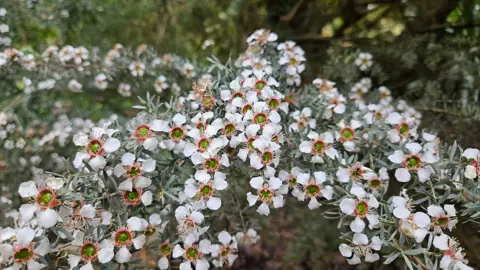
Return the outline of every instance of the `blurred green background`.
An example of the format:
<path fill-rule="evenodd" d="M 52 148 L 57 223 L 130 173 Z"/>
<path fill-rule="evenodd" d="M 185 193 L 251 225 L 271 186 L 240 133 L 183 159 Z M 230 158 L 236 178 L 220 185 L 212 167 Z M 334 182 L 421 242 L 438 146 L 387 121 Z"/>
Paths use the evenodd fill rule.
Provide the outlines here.
<path fill-rule="evenodd" d="M 160 53 L 173 53 L 207 64 L 206 56 L 215 55 L 225 62 L 230 56 L 235 57 L 246 48 L 245 38 L 257 28 L 270 28 L 279 35 L 279 40 L 294 40 L 306 50 L 307 68 L 303 75 L 304 82 L 308 83 L 316 77 L 332 80 L 349 92 L 351 85 L 361 79 L 351 61 L 361 51 L 372 52 L 376 64 L 370 74 L 375 85 L 384 85 L 391 89 L 394 97 L 407 100 L 424 115 L 423 128 L 436 132 L 448 142 L 459 141 L 460 145 L 480 148 L 480 0 L 234 0 L 230 1 L 184 0 L 3 0 L 0 4 L 9 10 L 9 21 L 12 46 L 19 48 L 30 48 L 41 51 L 51 45 L 63 46 L 68 44 L 107 51 L 117 43 L 134 48 L 144 43 L 150 45 Z M 308 210 L 282 210 L 262 225 L 281 224 L 278 230 L 264 232 L 262 245 L 246 252 L 247 256 L 239 259 L 238 269 L 357 269 L 347 265 L 337 251 L 339 232 L 332 223 L 322 218 L 312 221 L 306 218 L 313 213 Z M 477 229 L 464 226 L 457 235 L 470 252 L 468 257 L 477 268 L 480 255 L 479 240 L 470 238 L 472 234 L 478 234 Z M 385 265 L 359 266 L 363 269 L 387 269 Z M 132 103 L 126 103 L 116 111 L 123 114 Z M 404 269 L 400 265 L 391 265 L 389 269 Z M 287 215 L 296 212 L 295 216 Z"/>

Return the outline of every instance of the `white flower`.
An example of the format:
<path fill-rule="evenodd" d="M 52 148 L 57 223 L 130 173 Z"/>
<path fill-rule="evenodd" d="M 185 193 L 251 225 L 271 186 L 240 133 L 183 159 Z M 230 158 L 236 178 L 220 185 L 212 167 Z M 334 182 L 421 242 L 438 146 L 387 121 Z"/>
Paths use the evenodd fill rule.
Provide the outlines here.
<path fill-rule="evenodd" d="M 206 231 L 209 227 L 200 227 L 200 225 L 204 220 L 204 215 L 200 212 L 195 210 L 193 206 L 189 205 L 185 205 L 183 206 L 179 206 L 175 211 L 175 216 L 179 224 L 177 228 L 179 236 L 183 239 L 187 239 L 192 237 L 196 239 Z"/>
<path fill-rule="evenodd" d="M 23 198 L 29 198 L 33 197 L 37 200 L 35 204 L 23 204 L 19 209 L 21 218 L 24 223 L 28 222 L 33 219 L 34 215 L 36 216 L 36 219 L 39 225 L 45 228 L 49 228 L 53 226 L 57 223 L 59 217 L 57 212 L 53 208 L 58 206 L 59 202 L 57 199 L 57 193 L 55 189 L 45 188 L 38 190 L 36 185 L 34 181 L 29 181 L 21 184 L 18 191 Z"/>
<path fill-rule="evenodd" d="M 103 73 L 99 74 L 95 77 L 95 86 L 100 89 L 103 90 L 107 88 L 108 84 L 107 78 L 105 74 Z"/>
<path fill-rule="evenodd" d="M 210 176 L 207 172 L 203 170 L 204 171 L 197 171 L 195 174 L 195 179 L 191 178 L 185 182 L 185 187 L 184 191 L 186 196 L 190 198 L 196 198 L 197 202 L 194 204 L 201 209 L 209 208 L 211 210 L 218 210 L 221 206 L 222 201 L 221 201 L 220 197 L 214 197 L 216 191 L 225 189 L 228 185 L 225 180 L 226 176 L 224 173 L 218 171 L 214 173 L 214 180 L 212 181 L 210 180 Z"/>
<path fill-rule="evenodd" d="M 121 96 L 126 97 L 130 97 L 132 93 L 131 90 L 131 85 L 126 83 L 120 83 L 118 87 L 118 92 Z"/>
<path fill-rule="evenodd" d="M 128 68 L 129 68 L 131 74 L 135 77 L 141 77 L 144 75 L 145 69 L 145 64 L 144 64 L 140 62 L 134 62 L 130 63 Z"/>
<path fill-rule="evenodd" d="M 360 69 L 360 70 L 364 71 L 371 67 L 373 63 L 372 60 L 372 55 L 369 53 L 360 52 L 355 62 L 355 66 L 356 64 Z"/>
<path fill-rule="evenodd" d="M 90 136 L 82 132 L 78 133 L 73 136 L 73 141 L 75 145 L 83 148 L 85 150 L 77 152 L 73 164 L 75 168 L 79 168 L 83 166 L 83 160 L 90 159 L 89 164 L 94 170 L 98 170 L 103 169 L 106 164 L 105 158 L 103 157 L 104 153 L 111 153 L 116 151 L 120 147 L 121 143 L 118 139 L 111 137 L 117 130 L 94 127 L 91 132 Z"/>
<path fill-rule="evenodd" d="M 427 151 L 419 152 L 422 150 L 422 146 L 417 143 L 408 143 L 404 145 L 411 153 L 407 155 L 401 150 L 397 150 L 387 157 L 391 162 L 402 165 L 402 168 L 396 168 L 395 175 L 396 179 L 400 182 L 406 182 L 410 181 L 411 177 L 411 172 L 416 172 L 421 183 L 425 182 L 430 179 L 431 174 L 433 173 L 433 169 L 429 166 L 424 164 L 437 162 L 437 158 L 431 152 Z"/>
<path fill-rule="evenodd" d="M 114 175 L 117 177 L 126 176 L 124 177 L 128 178 L 119 185 L 119 190 L 126 190 L 131 191 L 133 187 L 143 189 L 149 187 L 151 184 L 151 179 L 144 176 L 144 173 L 149 173 L 154 171 L 156 166 L 155 160 L 151 159 L 143 160 L 139 159 L 136 161 L 135 155 L 131 153 L 125 153 L 122 157 L 122 164 L 117 164 L 114 169 Z"/>
<path fill-rule="evenodd" d="M 463 249 L 458 244 L 455 239 L 451 238 L 446 234 L 436 235 L 433 241 L 433 245 L 437 248 L 443 251 L 443 256 L 440 262 L 440 269 L 447 269 L 470 270 L 474 269 L 466 265 L 467 261 L 464 258 L 464 254 Z"/>
<path fill-rule="evenodd" d="M 340 252 L 342 256 L 346 257 L 349 264 L 354 265 L 361 263 L 361 257 L 365 257 L 365 262 L 373 262 L 377 261 L 381 257 L 376 253 L 371 252 L 374 251 L 378 251 L 381 249 L 382 243 L 381 239 L 377 236 L 372 237 L 369 244 L 369 239 L 365 234 L 359 233 L 355 233 L 352 241 L 352 245 L 341 244 L 339 247 Z"/>
<path fill-rule="evenodd" d="M 309 199 L 308 207 L 312 210 L 317 208 L 321 206 L 321 203 L 317 199 L 323 198 L 327 200 L 331 200 L 333 195 L 333 188 L 328 185 L 324 185 L 327 177 L 326 172 L 318 171 L 313 173 L 315 179 L 308 179 L 301 177 L 297 179 L 297 183 L 303 185 L 303 191 L 300 196 L 305 199 Z"/>
<path fill-rule="evenodd" d="M 377 199 L 371 194 L 366 193 L 362 188 L 357 186 L 353 186 L 350 191 L 351 194 L 355 195 L 358 199 L 344 198 L 340 203 L 340 209 L 344 214 L 355 217 L 354 221 L 350 225 L 351 230 L 354 232 L 362 232 L 365 227 L 365 222 L 362 220 L 366 217 L 369 222 L 369 228 L 372 229 L 379 224 L 379 219 L 376 210 L 379 206 Z"/>
<path fill-rule="evenodd" d="M 68 84 L 68 88 L 73 92 L 82 92 L 82 83 L 81 85 L 78 81 L 74 80 L 70 80 Z"/>
<path fill-rule="evenodd" d="M 302 111 L 298 110 L 290 114 L 291 117 L 297 121 L 293 123 L 288 127 L 295 132 L 298 132 L 304 128 L 308 127 L 312 129 L 316 129 L 316 119 L 312 119 L 312 112 L 311 108 L 307 107 L 302 109 Z"/>
<path fill-rule="evenodd" d="M 184 261 L 180 265 L 180 269 L 185 269 L 183 270 L 192 269 L 190 264 L 194 264 L 196 270 L 205 270 L 210 268 L 209 262 L 204 255 L 209 254 L 211 247 L 211 241 L 204 239 L 198 243 L 198 245 L 190 241 L 184 242 L 183 247 L 178 244 L 173 249 L 172 257 L 175 258 L 183 257 Z"/>
<path fill-rule="evenodd" d="M 25 227 L 16 231 L 16 240 L 13 244 L 0 244 L 0 263 L 7 265 L 12 262 L 12 266 L 4 269 L 23 269 L 25 265 L 27 270 L 39 270 L 45 268 L 47 266 L 37 261 L 38 258 L 45 255 L 50 252 L 50 244 L 46 238 L 38 242 L 33 242 L 37 232 L 31 228 Z"/>
<path fill-rule="evenodd" d="M 166 81 L 166 77 L 162 75 L 160 75 L 156 80 L 154 86 L 157 93 L 161 93 L 166 89 L 170 86 L 169 85 Z"/>
<path fill-rule="evenodd" d="M 249 228 L 246 233 L 242 232 L 238 232 L 235 236 L 235 237 L 239 243 L 247 245 L 257 243 L 260 238 L 260 237 L 256 231 L 254 229 L 250 228 Z"/>
<path fill-rule="evenodd" d="M 269 205 L 272 204 L 274 208 L 278 208 L 283 207 L 284 203 L 283 195 L 277 193 L 277 191 L 282 185 L 282 181 L 278 178 L 274 176 L 275 172 L 275 168 L 267 167 L 265 172 L 265 176 L 263 178 L 262 176 L 251 178 L 250 182 L 250 186 L 257 190 L 256 195 L 255 195 L 250 192 L 247 193 L 247 199 L 249 203 L 249 206 L 254 206 L 259 200 L 261 203 L 259 207 L 256 211 L 262 215 L 270 215 L 270 210 Z"/>
<path fill-rule="evenodd" d="M 473 148 L 468 148 L 467 150 L 466 148 L 462 154 L 462 157 L 466 157 L 468 164 L 465 169 L 464 176 L 469 179 L 474 179 L 478 177 L 480 169 L 480 150 Z"/>
<path fill-rule="evenodd" d="M 210 246 L 210 252 L 212 257 L 216 257 L 212 262 L 215 267 L 222 267 L 225 265 L 232 265 L 238 256 L 236 253 L 238 248 L 238 244 L 236 238 L 232 237 L 228 232 L 223 231 L 218 234 L 218 239 L 222 245 L 215 244 Z"/>
<path fill-rule="evenodd" d="M 182 152 L 185 146 L 185 141 L 183 140 L 186 135 L 188 131 L 188 127 L 184 125 L 187 119 L 184 115 L 180 114 L 176 114 L 172 119 L 172 123 L 170 125 L 168 121 L 162 120 L 154 120 L 151 125 L 151 129 L 154 131 L 169 133 L 170 139 L 161 141 L 161 143 L 166 149 L 171 150 L 175 149 Z"/>
<path fill-rule="evenodd" d="M 458 221 L 456 217 L 456 211 L 454 205 L 449 204 L 445 204 L 443 208 L 438 205 L 432 205 L 428 206 L 427 211 L 428 209 L 428 213 L 432 218 L 432 224 L 434 227 L 436 232 L 442 232 L 442 229 L 448 228 L 449 231 L 452 231 Z"/>
<path fill-rule="evenodd" d="M 318 133 L 312 131 L 306 136 L 311 140 L 307 141 L 302 141 L 299 147 L 300 151 L 304 153 L 313 154 L 311 161 L 314 163 L 323 163 L 324 161 L 322 157 L 325 155 L 332 159 L 338 158 L 338 154 L 337 150 L 333 147 L 334 139 L 333 135 L 329 132 L 326 132 L 319 135 Z"/>

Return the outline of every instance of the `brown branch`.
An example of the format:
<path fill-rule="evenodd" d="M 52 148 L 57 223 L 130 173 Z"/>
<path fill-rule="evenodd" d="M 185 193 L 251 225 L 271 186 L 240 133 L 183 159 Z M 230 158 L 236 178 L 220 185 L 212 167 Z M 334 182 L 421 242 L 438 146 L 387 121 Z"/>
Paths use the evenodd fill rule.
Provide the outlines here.
<path fill-rule="evenodd" d="M 299 0 L 292 10 L 287 14 L 282 16 L 280 16 L 280 21 L 287 23 L 287 24 L 292 21 L 295 16 L 303 3 L 306 2 L 303 0 Z"/>
<path fill-rule="evenodd" d="M 420 30 L 416 31 L 416 33 L 425 33 L 438 31 L 443 30 L 447 28 L 458 29 L 464 29 L 475 28 L 480 27 L 480 23 L 466 23 L 468 24 L 463 24 L 453 25 L 447 24 L 435 26 L 431 28 Z"/>
<path fill-rule="evenodd" d="M 461 117 L 465 115 L 462 114 L 453 112 L 445 109 L 437 108 L 431 108 L 415 106 L 413 107 L 417 110 L 426 111 L 437 112 L 452 115 Z"/>

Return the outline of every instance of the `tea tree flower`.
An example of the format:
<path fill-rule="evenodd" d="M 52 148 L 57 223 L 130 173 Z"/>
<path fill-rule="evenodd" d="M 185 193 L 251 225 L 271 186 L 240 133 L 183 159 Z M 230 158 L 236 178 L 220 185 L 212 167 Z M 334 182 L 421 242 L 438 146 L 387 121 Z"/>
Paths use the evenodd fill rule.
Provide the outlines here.
<path fill-rule="evenodd" d="M 318 171 L 313 173 L 315 179 L 311 179 L 306 182 L 303 182 L 304 178 L 299 178 L 298 182 L 303 185 L 303 190 L 302 195 L 305 199 L 309 199 L 308 207 L 312 210 L 317 208 L 321 206 L 321 202 L 320 204 L 317 200 L 323 198 L 327 200 L 331 200 L 333 195 L 333 189 L 330 185 L 325 185 L 327 174 L 326 176 L 326 172 Z"/>
<path fill-rule="evenodd" d="M 122 164 L 117 164 L 114 169 L 114 174 L 118 177 L 123 176 L 128 178 L 118 186 L 120 190 L 126 190 L 131 191 L 133 186 L 137 188 L 143 189 L 148 187 L 151 183 L 151 179 L 142 175 L 145 173 L 154 172 L 156 165 L 154 159 L 142 160 L 141 163 L 139 159 L 136 163 L 136 158 L 134 154 L 130 153 L 125 153 L 122 157 Z"/>
<path fill-rule="evenodd" d="M 223 267 L 224 265 L 228 266 L 233 265 L 234 261 L 236 260 L 238 256 L 236 253 L 238 248 L 238 244 L 236 238 L 231 236 L 227 231 L 223 231 L 218 234 L 218 239 L 221 244 L 215 244 L 211 245 L 210 250 L 212 257 L 217 257 L 212 262 L 215 267 Z"/>
<path fill-rule="evenodd" d="M 106 162 L 103 156 L 106 153 L 111 153 L 115 151 L 119 148 L 121 143 L 118 139 L 111 137 L 116 130 L 110 129 L 98 128 L 94 127 L 89 135 L 81 132 L 74 135 L 73 140 L 74 144 L 83 148 L 83 151 L 77 153 L 73 162 L 75 168 L 79 168 L 83 166 L 83 160 L 88 159 L 89 161 L 89 165 L 95 170 L 103 169 L 106 163 Z"/>
<path fill-rule="evenodd" d="M 211 210 L 218 210 L 221 206 L 221 199 L 214 196 L 217 190 L 221 190 L 225 189 L 228 185 L 225 179 L 225 174 L 221 172 L 215 172 L 213 181 L 210 180 L 210 176 L 207 172 L 199 173 L 202 171 L 197 171 L 195 175 L 195 179 L 193 178 L 188 179 L 185 183 L 185 195 L 190 198 L 193 198 L 198 201 L 195 204 L 201 209 L 207 207 Z"/>
<path fill-rule="evenodd" d="M 192 269 L 190 264 L 194 264 L 196 270 L 204 270 L 209 269 L 210 266 L 208 261 L 204 256 L 210 253 L 211 243 L 209 240 L 203 239 L 197 244 L 188 242 L 184 242 L 183 248 L 180 244 L 175 245 L 173 250 L 172 257 L 175 258 L 183 257 L 183 261 L 180 265 L 180 269 Z"/>
<path fill-rule="evenodd" d="M 365 227 L 365 223 L 363 219 L 366 218 L 369 222 L 369 228 L 372 229 L 379 224 L 379 220 L 378 215 L 376 212 L 376 210 L 379 206 L 377 199 L 371 194 L 366 193 L 361 187 L 355 187 L 355 186 L 351 188 L 350 193 L 358 198 L 357 199 L 345 198 L 341 201 L 339 206 L 341 211 L 345 214 L 351 216 L 355 217 L 354 221 L 350 225 L 351 231 L 358 233 L 362 232 Z"/>
<path fill-rule="evenodd" d="M 107 88 L 108 84 L 107 78 L 105 74 L 103 73 L 99 73 L 95 78 L 95 86 L 101 90 L 103 90 Z"/>
<path fill-rule="evenodd" d="M 367 53 L 361 52 L 355 61 L 355 65 L 356 65 L 361 69 L 359 70 L 365 71 L 371 67 L 373 63 L 372 60 L 372 55 L 369 53 Z"/>
<path fill-rule="evenodd" d="M 4 255 L 7 259 L 6 263 L 11 264 L 11 269 L 21 269 L 26 266 L 27 269 L 31 270 L 35 270 L 44 268 L 47 266 L 37 260 L 42 256 L 45 256 L 49 251 L 50 247 L 47 239 L 45 243 L 34 242 L 36 232 L 30 228 L 26 227 L 16 231 L 16 241 L 12 245 L 8 244 L 4 244 L 0 245 L 1 254 L 0 258 L 4 257 Z"/>
<path fill-rule="evenodd" d="M 175 216 L 178 223 L 178 227 L 177 228 L 179 236 L 183 239 L 187 239 L 188 237 L 192 237 L 196 239 L 208 230 L 208 227 L 199 227 L 204 220 L 204 215 L 200 212 L 195 210 L 193 206 L 188 204 L 183 206 L 179 206 L 175 211 Z"/>
<path fill-rule="evenodd" d="M 443 256 L 440 262 L 440 269 L 455 269 L 468 270 L 472 270 L 474 269 L 466 265 L 468 262 L 464 257 L 463 248 L 461 248 L 456 240 L 444 234 L 435 237 L 433 241 L 434 246 L 439 249 L 443 251 Z"/>
<path fill-rule="evenodd" d="M 401 164 L 402 168 L 397 168 L 395 172 L 395 176 L 398 181 L 402 182 L 406 182 L 410 181 L 411 177 L 411 172 L 417 172 L 418 177 L 419 181 L 423 183 L 430 179 L 432 172 L 431 167 L 425 164 L 437 162 L 437 158 L 429 151 L 425 151 L 421 154 L 422 146 L 417 143 L 408 143 L 404 145 L 411 153 L 406 155 L 402 150 L 397 150 L 387 157 L 390 161 L 397 164 Z"/>
<path fill-rule="evenodd" d="M 366 234 L 361 233 L 355 233 L 352 240 L 352 245 L 340 244 L 339 249 L 342 255 L 347 258 L 348 263 L 352 265 L 356 265 L 361 263 L 361 257 L 365 257 L 365 262 L 373 262 L 378 261 L 380 257 L 377 253 L 373 253 L 373 251 L 380 251 L 382 244 L 382 242 L 378 236 L 375 236 L 370 239 L 370 242 Z"/>
<path fill-rule="evenodd" d="M 468 163 L 466 167 L 465 168 L 464 176 L 469 179 L 474 179 L 478 177 L 480 169 L 480 150 L 473 148 L 467 148 L 469 149 L 465 149 L 461 156 L 466 158 Z"/>
<path fill-rule="evenodd" d="M 23 204 L 20 208 L 20 214 L 22 218 L 22 222 L 26 223 L 33 219 L 34 214 L 36 216 L 36 220 L 40 226 L 45 228 L 49 228 L 53 226 L 57 223 L 59 217 L 57 213 L 54 208 L 60 204 L 60 203 L 57 197 L 57 190 L 49 188 L 43 188 L 39 190 L 36 185 L 34 181 L 29 181 L 21 184 L 18 191 L 23 198 L 31 198 L 35 200 L 35 203 L 29 204 Z"/>
<path fill-rule="evenodd" d="M 252 178 L 250 181 L 250 186 L 257 190 L 256 195 L 255 195 L 250 192 L 247 193 L 247 199 L 249 203 L 249 206 L 254 206 L 259 200 L 261 203 L 257 210 L 260 214 L 269 216 L 270 210 L 269 205 L 272 204 L 275 208 L 279 208 L 283 206 L 284 202 L 283 195 L 277 194 L 277 190 L 281 187 L 282 181 L 278 178 L 274 176 L 275 170 L 272 168 L 267 169 L 265 176 L 267 179 L 261 176 Z"/>
<path fill-rule="evenodd" d="M 166 89 L 170 86 L 169 85 L 166 81 L 166 77 L 162 75 L 160 75 L 156 80 L 154 86 L 157 93 L 161 93 Z"/>
<path fill-rule="evenodd" d="M 291 112 L 291 117 L 296 121 L 289 126 L 291 130 L 295 131 L 293 132 L 298 132 L 303 129 L 307 127 L 311 129 L 315 129 L 316 127 L 316 119 L 312 119 L 312 109 L 307 107 L 302 109 L 302 111 L 298 110 L 292 113 Z"/>
<path fill-rule="evenodd" d="M 167 149 L 171 150 L 175 148 L 181 150 L 183 150 L 186 141 L 183 140 L 187 133 L 186 127 L 184 125 L 186 122 L 186 117 L 181 114 L 176 114 L 172 119 L 173 122 L 171 126 L 167 121 L 163 120 L 154 120 L 152 124 L 152 130 L 160 132 L 168 133 L 170 138 L 161 142 Z"/>
<path fill-rule="evenodd" d="M 137 77 L 141 77 L 144 75 L 145 69 L 145 64 L 144 64 L 140 62 L 133 62 L 129 64 L 128 69 L 129 69 L 132 76 Z"/>
<path fill-rule="evenodd" d="M 300 151 L 304 153 L 311 154 L 312 156 L 311 161 L 314 163 L 324 163 L 323 156 L 325 155 L 331 159 L 335 159 L 339 156 L 337 150 L 333 147 L 334 139 L 332 133 L 328 132 L 323 133 L 319 134 L 313 131 L 312 131 L 306 136 L 311 140 L 307 141 L 302 141 L 299 147 Z"/>
<path fill-rule="evenodd" d="M 442 229 L 448 229 L 450 232 L 454 228 L 458 220 L 456 218 L 456 211 L 454 205 L 446 204 L 443 208 L 438 205 L 432 205 L 428 206 L 427 211 L 428 209 L 428 213 L 432 218 L 432 224 L 436 232 L 442 232 Z"/>

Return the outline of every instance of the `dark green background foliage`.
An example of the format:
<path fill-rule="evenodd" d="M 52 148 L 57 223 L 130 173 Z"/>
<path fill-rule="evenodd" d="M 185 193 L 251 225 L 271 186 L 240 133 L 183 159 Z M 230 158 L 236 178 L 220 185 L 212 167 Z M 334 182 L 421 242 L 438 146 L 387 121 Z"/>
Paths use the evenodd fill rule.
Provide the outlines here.
<path fill-rule="evenodd" d="M 230 56 L 235 57 L 246 47 L 244 39 L 257 28 L 269 28 L 279 34 L 279 40 L 294 40 L 305 49 L 308 61 L 303 80 L 307 83 L 317 77 L 336 81 L 341 90 L 349 91 L 351 86 L 364 76 L 371 76 L 376 85 L 384 85 L 392 90 L 394 97 L 407 100 L 424 114 L 423 128 L 439 132 L 439 136 L 450 142 L 454 140 L 465 146 L 480 147 L 480 106 L 479 99 L 480 79 L 480 0 L 241 0 L 223 1 L 191 0 L 49 0 L 43 1 L 3 0 L 1 4 L 9 10 L 11 31 L 14 47 L 41 51 L 49 45 L 63 46 L 68 44 L 106 51 L 117 43 L 134 48 L 143 43 L 151 45 L 158 52 L 175 54 L 207 64 L 206 57 L 213 54 L 225 62 Z M 250 269 L 349 269 L 337 251 L 338 231 L 333 223 L 321 218 L 311 219 L 312 212 L 307 209 L 298 210 L 298 205 L 296 209 L 282 209 L 262 225 L 276 229 L 267 231 L 262 236 L 264 243 L 262 249 L 246 251 L 247 257 L 240 257 L 239 267 Z M 125 115 L 136 98 L 119 103 L 114 107 L 92 102 L 88 97 L 72 99 L 72 107 L 78 109 L 79 113 L 94 110 L 98 119 L 111 111 Z M 466 245 L 473 268 L 478 267 L 478 243 L 468 238 L 477 231 L 466 226 L 457 237 Z M 375 64 L 369 73 L 359 74 L 353 62 L 359 51 L 367 51 L 373 54 Z M 34 102 L 47 102 L 52 99 L 69 99 L 68 92 L 40 98 Z M 205 49 L 201 47 L 205 40 L 213 40 L 215 44 Z M 50 112 L 40 112 L 47 117 Z"/>

